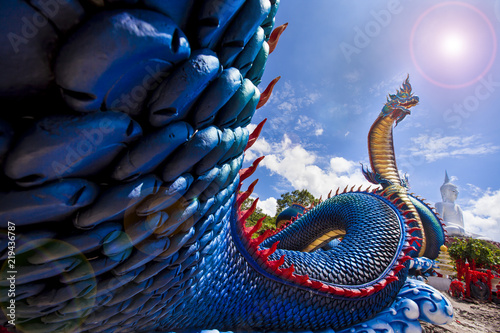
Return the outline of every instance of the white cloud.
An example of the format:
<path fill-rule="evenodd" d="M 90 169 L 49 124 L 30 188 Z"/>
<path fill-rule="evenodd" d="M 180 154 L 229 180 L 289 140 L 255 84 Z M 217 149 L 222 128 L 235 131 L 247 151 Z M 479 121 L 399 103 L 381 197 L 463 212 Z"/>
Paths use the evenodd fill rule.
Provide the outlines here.
<path fill-rule="evenodd" d="M 500 241 L 500 190 L 495 191 L 488 191 L 481 197 L 475 200 L 471 200 L 464 211 L 464 223 L 466 230 L 492 239 L 496 241 Z"/>
<path fill-rule="evenodd" d="M 481 196 L 484 194 L 484 190 L 477 186 L 469 183 L 467 183 L 468 188 L 467 191 L 469 194 L 470 192 L 472 196 L 476 198 Z M 457 177 L 454 178 L 457 179 Z M 453 179 L 453 176 L 452 177 Z"/>
<path fill-rule="evenodd" d="M 257 206 L 262 209 L 263 213 L 271 217 L 275 216 L 276 214 L 277 203 L 277 199 L 273 197 L 271 197 L 265 200 L 259 200 Z"/>
<path fill-rule="evenodd" d="M 252 123 L 246 126 L 248 127 L 246 127 L 248 130 L 250 134 L 256 129 L 257 125 Z"/>
<path fill-rule="evenodd" d="M 489 216 L 499 221 L 500 221 L 500 190 L 493 192 L 487 191 L 485 195 L 478 199 L 473 201 L 474 206 L 473 210 L 473 213 L 485 216 Z"/>
<path fill-rule="evenodd" d="M 267 155 L 260 165 L 274 174 L 281 176 L 288 188 L 283 188 L 283 192 L 298 189 L 307 189 L 316 197 L 323 196 L 324 199 L 330 190 L 336 190 L 339 186 L 342 190 L 347 186 L 371 185 L 365 179 L 361 172 L 359 163 L 340 157 L 331 157 L 325 167 L 320 167 L 321 157 L 313 151 L 309 150 L 298 144 L 293 144 L 289 137 L 285 133 L 281 142 L 271 143 L 264 139 L 257 140 L 253 147 L 246 152 L 246 159 L 251 161 L 259 156 Z M 500 241 L 500 190 L 495 191 L 482 191 L 483 195 L 476 199 L 471 201 L 463 208 L 465 228 L 470 232 L 488 237 L 496 241 Z M 268 216 L 275 216 L 276 199 L 271 197 L 258 204 Z"/>
<path fill-rule="evenodd" d="M 311 90 L 309 87 L 293 84 L 287 81 L 280 85 L 276 86 L 268 102 L 265 107 L 274 113 L 268 122 L 271 130 L 281 131 L 285 128 L 293 128 L 297 131 L 302 131 L 308 134 L 318 136 L 323 134 L 323 129 L 321 124 L 306 116 L 295 114 L 314 104 L 321 98 L 321 94 L 314 90 Z"/>
<path fill-rule="evenodd" d="M 466 231 L 482 236 L 484 236 L 490 239 L 495 241 L 500 242 L 500 225 L 498 221 L 490 217 L 484 217 L 478 216 L 474 214 L 470 211 L 463 211 L 464 219 L 464 223 Z"/>
<path fill-rule="evenodd" d="M 310 133 L 314 133 L 315 136 L 319 136 L 323 134 L 324 129 L 322 128 L 321 124 L 315 121 L 309 117 L 302 115 L 301 114 L 298 118 L 297 123 L 294 129 L 296 131 L 302 130 Z"/>
<path fill-rule="evenodd" d="M 246 152 L 246 157 L 250 161 L 259 156 L 265 155 L 267 157 L 259 164 L 272 172 L 270 173 L 280 175 L 292 189 L 306 189 L 312 193 L 315 197 L 321 196 L 325 197 L 331 190 L 336 190 L 338 186 L 342 189 L 348 186 L 371 185 L 365 179 L 361 172 L 359 163 L 347 160 L 341 157 L 336 157 L 330 158 L 324 169 L 318 165 L 323 160 L 314 152 L 306 149 L 302 146 L 298 144 L 293 144 L 289 137 L 285 134 L 281 142 L 275 143 L 269 143 L 264 139 L 259 139 L 256 143 L 250 150 Z"/>
<path fill-rule="evenodd" d="M 292 112 L 308 106 L 316 102 L 321 96 L 321 94 L 315 91 L 309 91 L 306 87 L 301 87 L 297 94 L 295 87 L 288 81 L 286 81 L 281 89 L 278 85 L 274 90 L 268 103 L 270 104 L 277 105 L 278 109 L 287 111 Z"/>
<path fill-rule="evenodd" d="M 285 101 L 278 105 L 278 109 L 283 111 L 287 111 L 290 112 L 296 109 L 296 107 L 289 102 L 287 101 Z"/>
<path fill-rule="evenodd" d="M 253 162 L 256 159 L 271 152 L 272 148 L 265 138 L 260 137 L 253 145 L 251 148 L 246 151 L 245 152 L 245 161 L 249 162 Z"/>
<path fill-rule="evenodd" d="M 344 159 L 346 158 L 338 157 L 334 157 L 330 159 L 330 167 L 333 172 L 340 174 L 347 174 L 355 172 L 355 169 L 359 167 L 360 166 L 358 163 L 351 161 Z"/>
<path fill-rule="evenodd" d="M 443 136 L 437 135 L 431 136 L 427 134 L 422 134 L 417 137 L 411 139 L 414 144 L 414 146 L 408 149 L 412 156 L 423 157 L 429 162 L 433 162 L 439 159 L 446 158 L 458 158 L 466 156 L 491 154 L 499 150 L 500 147 L 489 143 L 482 143 L 479 135 L 474 135 L 466 137 L 454 136 Z"/>

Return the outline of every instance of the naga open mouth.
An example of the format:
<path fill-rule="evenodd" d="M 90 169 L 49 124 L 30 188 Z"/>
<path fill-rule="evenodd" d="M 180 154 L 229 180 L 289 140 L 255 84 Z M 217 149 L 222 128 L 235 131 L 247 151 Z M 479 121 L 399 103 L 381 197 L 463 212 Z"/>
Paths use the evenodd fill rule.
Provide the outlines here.
<path fill-rule="evenodd" d="M 267 278 L 329 297 L 340 298 L 357 298 L 371 296 L 391 284 L 396 288 L 403 282 L 407 269 L 406 261 L 411 258 L 405 254 L 415 249 L 409 245 L 412 240 L 406 225 L 411 223 L 391 200 L 373 191 L 354 190 L 354 187 L 324 201 L 290 223 L 275 231 L 269 231 L 256 238 L 251 238 L 260 227 L 259 223 L 253 227 L 245 227 L 246 218 L 250 216 L 256 207 L 257 199 L 248 211 L 239 211 L 238 217 L 231 227 L 234 239 L 237 247 L 252 267 Z M 316 250 L 323 245 L 343 234 L 342 242 L 329 251 Z M 251 194 L 256 181 L 246 191 L 239 194 L 237 201 L 238 207 Z M 256 167 L 255 163 L 241 173 L 242 180 L 250 175 Z"/>
<path fill-rule="evenodd" d="M 408 100 L 404 102 L 395 107 L 393 112 L 392 113 L 392 118 L 396 120 L 396 127 L 407 115 L 411 114 L 410 108 L 416 106 L 419 102 L 419 97 L 417 96 L 411 96 L 411 97 L 407 99 Z"/>
<path fill-rule="evenodd" d="M 400 104 L 404 107 L 404 108 L 409 109 L 412 107 L 416 106 L 419 102 L 419 97 L 417 96 L 412 96 L 405 102 Z"/>

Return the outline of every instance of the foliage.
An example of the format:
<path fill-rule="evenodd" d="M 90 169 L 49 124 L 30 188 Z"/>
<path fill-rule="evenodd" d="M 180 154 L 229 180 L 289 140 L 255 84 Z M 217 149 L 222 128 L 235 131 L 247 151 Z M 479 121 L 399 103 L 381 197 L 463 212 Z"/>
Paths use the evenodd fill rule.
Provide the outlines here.
<path fill-rule="evenodd" d="M 264 221 L 263 222 L 262 227 L 259 233 L 261 233 L 265 230 L 270 229 L 274 229 L 275 227 L 275 219 L 274 217 L 270 217 L 263 213 L 262 209 L 258 207 L 257 207 L 253 214 L 251 214 L 247 219 L 246 227 L 254 226 L 258 221 L 260 218 L 265 217 Z M 255 200 L 251 198 L 247 198 L 243 203 L 241 209 L 242 211 L 247 210 L 249 209 L 254 201 Z"/>
<path fill-rule="evenodd" d="M 283 194 L 281 194 L 281 198 L 277 200 L 277 215 L 292 204 L 294 203 L 298 203 L 306 207 L 310 206 L 312 203 L 316 204 L 320 201 L 317 199 L 306 189 L 301 190 L 296 190 L 292 192 L 288 192 Z"/>
<path fill-rule="evenodd" d="M 270 229 L 276 229 L 276 217 L 282 211 L 289 206 L 294 203 L 298 203 L 306 207 L 310 206 L 312 203 L 317 204 L 320 200 L 315 198 L 308 190 L 295 190 L 295 191 L 282 194 L 280 199 L 277 200 L 276 216 L 270 217 L 263 213 L 261 208 L 257 207 L 253 213 L 247 220 L 246 226 L 249 227 L 256 225 L 258 220 L 265 216 L 265 218 L 262 222 L 262 227 L 257 233 L 254 237 L 258 234 L 262 234 L 265 230 Z M 248 198 L 242 203 L 241 210 L 246 210 L 250 208 L 255 200 L 256 199 Z"/>
<path fill-rule="evenodd" d="M 275 229 L 276 225 L 275 224 L 276 217 L 281 211 L 289 206 L 293 203 L 297 203 L 301 204 L 306 207 L 311 205 L 312 203 L 317 204 L 320 200 L 315 198 L 308 190 L 305 189 L 300 191 L 298 190 L 281 194 L 281 199 L 277 199 L 277 211 L 275 217 L 270 217 L 263 213 L 261 208 L 257 207 L 254 212 L 247 220 L 246 227 L 254 226 L 262 217 L 266 217 L 263 221 L 262 227 L 257 234 L 263 233 L 266 229 Z M 243 203 L 241 209 L 243 211 L 249 209 L 254 201 L 255 200 L 251 198 L 247 198 Z"/>
<path fill-rule="evenodd" d="M 473 259 L 479 268 L 494 269 L 500 265 L 500 249 L 494 245 L 482 240 L 469 238 L 463 239 L 454 238 L 452 243 L 449 246 L 448 251 L 451 259 L 472 262 Z"/>

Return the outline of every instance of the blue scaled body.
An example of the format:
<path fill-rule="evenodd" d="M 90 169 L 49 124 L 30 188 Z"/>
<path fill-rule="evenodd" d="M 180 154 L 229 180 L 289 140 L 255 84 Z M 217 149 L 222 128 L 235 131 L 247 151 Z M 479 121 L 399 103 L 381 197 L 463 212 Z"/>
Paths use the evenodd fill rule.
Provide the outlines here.
<path fill-rule="evenodd" d="M 363 323 L 379 314 L 387 319 L 408 272 L 412 239 L 407 214 L 387 192 L 346 190 L 313 208 L 304 209 L 304 215 L 272 232 L 256 235 L 259 226 L 247 228 L 246 221 L 256 206 L 241 212 L 243 201 L 251 195 L 255 182 L 244 191 L 241 183 L 255 171 L 260 158 L 250 168 L 243 168 L 245 150 L 255 143 L 264 123 L 251 132 L 248 127 L 256 110 L 265 104 L 277 79 L 261 92 L 259 85 L 268 59 L 286 25 L 273 29 L 280 0 L 186 0 L 76 0 L 54 1 L 18 0 L 0 2 L 0 162 L 0 324 L 10 332 L 60 332 L 105 333 L 194 331 L 206 329 L 240 331 L 287 331 L 363 330 Z M 432 212 L 415 202 L 418 211 L 428 215 L 423 224 L 437 222 Z M 14 276 L 15 293 L 10 292 Z M 8 307 L 15 302 L 15 313 Z M 318 250 L 332 244 L 328 251 Z"/>

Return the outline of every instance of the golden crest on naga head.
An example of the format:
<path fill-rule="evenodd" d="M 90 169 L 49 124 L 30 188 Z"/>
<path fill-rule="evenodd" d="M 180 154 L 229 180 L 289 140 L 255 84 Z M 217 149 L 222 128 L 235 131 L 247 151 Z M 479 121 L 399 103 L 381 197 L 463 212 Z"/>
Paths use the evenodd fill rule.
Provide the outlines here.
<path fill-rule="evenodd" d="M 397 90 L 396 94 L 391 94 L 387 97 L 387 101 L 382 109 L 381 113 L 378 117 L 383 117 L 390 116 L 396 120 L 396 125 L 405 118 L 405 116 L 410 114 L 410 108 L 418 104 L 420 98 L 412 93 L 412 87 L 409 81 L 409 73 L 406 79 L 403 83 L 400 89 Z"/>

